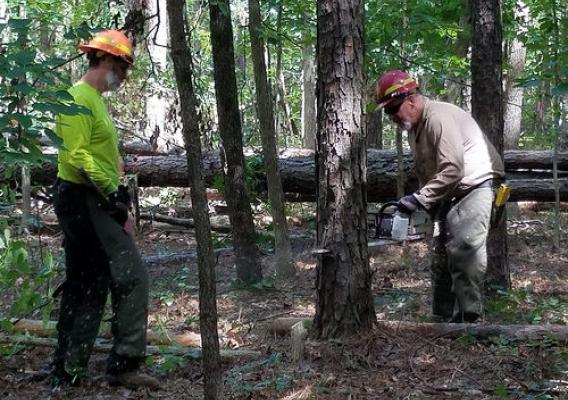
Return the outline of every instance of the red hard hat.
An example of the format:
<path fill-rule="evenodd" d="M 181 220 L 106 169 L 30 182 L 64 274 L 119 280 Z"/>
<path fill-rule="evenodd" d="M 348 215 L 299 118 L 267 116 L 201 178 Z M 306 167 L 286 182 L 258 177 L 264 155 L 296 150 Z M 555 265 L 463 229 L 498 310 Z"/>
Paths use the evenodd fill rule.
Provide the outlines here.
<path fill-rule="evenodd" d="M 376 89 L 377 93 L 377 102 L 381 108 L 400 96 L 416 92 L 418 88 L 417 81 L 405 72 L 398 70 L 393 71 L 389 71 L 383 74 L 378 81 Z"/>

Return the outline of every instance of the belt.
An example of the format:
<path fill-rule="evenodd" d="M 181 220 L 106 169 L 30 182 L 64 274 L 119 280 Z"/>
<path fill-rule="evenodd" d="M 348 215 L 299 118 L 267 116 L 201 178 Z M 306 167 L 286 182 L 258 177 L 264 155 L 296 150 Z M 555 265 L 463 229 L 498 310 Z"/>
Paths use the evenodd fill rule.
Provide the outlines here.
<path fill-rule="evenodd" d="M 470 188 L 466 191 L 456 196 L 451 200 L 451 204 L 456 204 L 473 191 L 479 188 L 494 188 L 498 186 L 503 180 L 499 178 L 490 178 L 486 180 L 477 185 Z"/>
<path fill-rule="evenodd" d="M 64 185 L 69 187 L 73 189 L 74 190 L 83 191 L 89 188 L 86 185 L 80 184 L 73 182 L 57 177 L 56 181 L 54 186 L 57 187 L 63 184 Z"/>
<path fill-rule="evenodd" d="M 494 187 L 494 181 L 496 181 L 495 179 L 491 178 L 490 178 L 477 185 L 468 191 L 468 193 L 475 189 L 480 188 L 490 188 Z"/>

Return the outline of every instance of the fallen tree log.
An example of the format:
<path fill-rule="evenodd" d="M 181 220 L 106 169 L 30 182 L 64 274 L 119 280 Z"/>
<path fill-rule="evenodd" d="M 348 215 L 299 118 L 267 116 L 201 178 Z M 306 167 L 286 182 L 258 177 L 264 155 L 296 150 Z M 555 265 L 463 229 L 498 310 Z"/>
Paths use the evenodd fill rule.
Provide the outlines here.
<path fill-rule="evenodd" d="M 414 333 L 422 337 L 434 337 L 457 338 L 469 335 L 481 339 L 498 336 L 504 336 L 512 339 L 524 341 L 537 340 L 541 340 L 553 337 L 561 344 L 568 344 L 568 326 L 564 325 L 507 325 L 485 324 L 447 323 L 420 323 L 405 321 L 379 321 L 377 324 L 377 329 L 385 329 L 396 332 Z M 311 323 L 311 319 L 304 317 L 277 318 L 269 325 L 269 332 L 276 335 L 283 336 L 290 334 L 293 325 L 301 321 L 305 321 L 305 325 Z"/>
<path fill-rule="evenodd" d="M 33 346 L 46 347 L 51 347 L 55 348 L 57 345 L 57 339 L 53 338 L 36 337 L 20 335 L 16 336 L 0 335 L 0 344 Z M 146 347 L 146 355 L 168 355 L 185 356 L 197 359 L 202 357 L 202 348 L 187 348 L 175 346 L 160 346 L 150 345 Z M 240 349 L 220 349 L 220 356 L 225 359 L 245 357 L 258 357 L 262 354 L 256 351 Z M 93 351 L 100 353 L 110 353 L 113 347 L 112 344 L 103 342 L 99 339 L 94 343 Z"/>
<path fill-rule="evenodd" d="M 24 333 L 36 336 L 49 337 L 56 335 L 56 321 L 48 321 L 24 319 L 12 321 L 14 322 L 10 332 L 18 334 Z M 175 340 L 174 336 L 170 336 L 167 332 L 156 332 L 152 330 L 147 330 L 147 342 L 152 344 L 165 345 L 163 344 L 169 345 Z M 104 338 L 108 338 L 112 337 L 110 323 L 106 322 L 101 324 L 98 336 Z"/>
<path fill-rule="evenodd" d="M 157 331 L 147 329 L 147 343 L 157 345 L 169 345 L 176 344 L 176 346 L 188 347 L 192 347 L 196 348 L 201 347 L 201 337 L 199 333 L 190 331 L 185 331 L 178 335 L 172 333 L 165 330 Z M 25 334 L 40 337 L 55 337 L 57 333 L 56 327 L 57 321 L 46 321 L 38 320 L 22 319 L 20 320 L 14 320 L 10 333 L 18 335 Z M 112 338 L 111 325 L 109 322 L 103 322 L 98 333 L 98 338 Z M 220 345 L 223 346 L 225 342 L 221 342 Z"/>
<path fill-rule="evenodd" d="M 156 256 L 147 256 L 142 259 L 147 264 L 152 266 L 157 265 L 168 263 L 178 263 L 176 264 L 186 263 L 194 260 L 198 257 L 196 252 L 188 252 L 184 253 L 176 253 L 164 255 Z M 233 248 L 221 248 L 219 249 L 214 249 L 214 254 L 218 257 L 224 255 L 233 253 Z"/>
<path fill-rule="evenodd" d="M 140 213 L 140 219 L 167 223 L 171 225 L 180 226 L 188 228 L 194 228 L 195 225 L 193 219 L 185 218 L 179 218 L 161 214 L 142 212 L 144 213 Z M 220 232 L 227 233 L 231 232 L 231 228 L 230 221 L 228 216 L 223 215 L 221 216 L 210 216 L 210 226 L 211 230 Z"/>
<path fill-rule="evenodd" d="M 531 200 L 542 201 L 554 201 L 554 188 L 552 179 L 542 179 L 552 176 L 552 153 L 543 151 L 506 151 L 505 156 L 505 164 L 507 173 L 514 177 L 511 201 Z M 186 156 L 168 155 L 170 156 L 144 156 L 127 158 L 125 168 L 127 174 L 138 174 L 138 186 L 187 187 L 189 183 L 186 160 Z M 315 200 L 315 167 L 313 150 L 287 150 L 280 156 L 279 163 L 283 188 L 289 200 L 310 201 Z M 398 171 L 396 155 L 393 150 L 368 150 L 367 184 L 368 198 L 369 202 L 379 202 L 396 198 L 396 178 Z M 222 164 L 217 152 L 204 153 L 203 162 L 203 174 L 207 185 L 212 186 L 215 178 L 222 175 Z M 50 185 L 55 179 L 55 165 L 51 164 L 32 169 L 32 181 L 37 184 Z M 410 154 L 404 154 L 404 168 L 406 175 L 405 190 L 409 193 L 416 189 L 417 181 L 413 171 L 413 162 Z M 568 152 L 562 152 L 558 158 L 558 167 L 562 174 L 568 170 Z M 560 182 L 560 193 L 562 201 L 568 199 L 568 179 L 562 178 Z M 3 169 L 0 165 L 0 177 Z"/>

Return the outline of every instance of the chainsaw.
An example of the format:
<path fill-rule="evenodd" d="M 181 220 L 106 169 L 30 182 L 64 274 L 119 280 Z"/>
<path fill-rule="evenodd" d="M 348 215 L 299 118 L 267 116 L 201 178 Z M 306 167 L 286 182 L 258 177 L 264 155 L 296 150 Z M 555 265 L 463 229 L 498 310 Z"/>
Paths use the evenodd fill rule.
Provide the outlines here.
<path fill-rule="evenodd" d="M 379 210 L 376 217 L 376 224 L 375 239 L 380 239 L 398 242 L 418 240 L 423 239 L 429 228 L 429 219 L 427 213 L 419 210 L 410 215 L 399 210 L 396 202 L 386 202 Z"/>

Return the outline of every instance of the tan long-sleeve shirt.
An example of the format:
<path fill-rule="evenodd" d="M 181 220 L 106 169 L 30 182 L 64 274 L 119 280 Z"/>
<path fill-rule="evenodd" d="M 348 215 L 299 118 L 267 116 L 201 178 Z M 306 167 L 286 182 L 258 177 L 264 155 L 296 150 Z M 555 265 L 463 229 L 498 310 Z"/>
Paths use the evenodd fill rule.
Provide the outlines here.
<path fill-rule="evenodd" d="M 415 194 L 418 200 L 426 209 L 430 209 L 440 201 L 462 195 L 470 189 L 491 178 L 501 178 L 505 176 L 503 162 L 496 150 L 482 131 L 471 115 L 455 105 L 431 100 L 425 98 L 425 105 L 422 117 L 415 129 L 409 132 L 409 141 L 414 154 L 417 175 L 420 187 L 419 191 Z"/>

